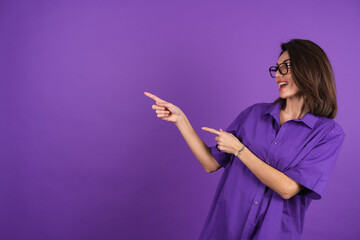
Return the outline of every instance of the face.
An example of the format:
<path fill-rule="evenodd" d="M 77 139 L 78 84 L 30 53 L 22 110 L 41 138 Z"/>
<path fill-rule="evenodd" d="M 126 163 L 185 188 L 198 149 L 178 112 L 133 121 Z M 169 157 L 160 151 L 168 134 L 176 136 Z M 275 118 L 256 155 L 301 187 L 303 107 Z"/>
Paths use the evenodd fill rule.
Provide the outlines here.
<path fill-rule="evenodd" d="M 287 98 L 297 97 L 297 94 L 299 91 L 292 78 L 291 73 L 291 63 L 290 65 L 287 74 L 284 75 L 280 74 L 279 69 L 275 74 L 275 78 L 279 88 L 280 93 L 280 97 L 284 99 Z M 290 63 L 290 62 L 291 61 L 286 59 L 290 59 L 290 57 L 287 51 L 285 51 L 279 58 L 277 63 L 278 65 L 282 63 L 286 60 L 287 60 L 286 62 Z M 288 84 L 283 86 L 279 85 L 281 82 L 285 82 Z"/>

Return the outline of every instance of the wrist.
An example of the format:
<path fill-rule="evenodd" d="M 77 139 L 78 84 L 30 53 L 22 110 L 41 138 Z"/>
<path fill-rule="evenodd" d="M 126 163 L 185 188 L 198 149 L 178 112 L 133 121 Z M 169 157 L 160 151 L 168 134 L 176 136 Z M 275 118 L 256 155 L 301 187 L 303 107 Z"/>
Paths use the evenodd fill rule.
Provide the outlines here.
<path fill-rule="evenodd" d="M 237 148 L 234 154 L 236 157 L 240 157 L 240 156 L 242 153 L 246 148 L 247 147 L 243 144 L 241 144 L 241 146 Z"/>
<path fill-rule="evenodd" d="M 180 126 L 185 124 L 187 119 L 186 115 L 182 113 L 183 114 L 180 114 L 178 119 L 175 123 L 176 126 L 180 127 Z"/>
<path fill-rule="evenodd" d="M 244 144 L 243 144 L 239 141 L 238 140 L 234 148 L 233 149 L 232 155 L 233 153 L 236 157 L 238 151 L 241 149 Z"/>

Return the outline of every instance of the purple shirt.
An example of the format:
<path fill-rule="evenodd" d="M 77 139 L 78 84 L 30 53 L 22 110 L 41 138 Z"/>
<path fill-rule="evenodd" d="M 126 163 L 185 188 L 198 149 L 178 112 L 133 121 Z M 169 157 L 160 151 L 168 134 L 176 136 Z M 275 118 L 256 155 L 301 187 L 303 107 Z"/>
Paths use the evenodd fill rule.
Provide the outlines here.
<path fill-rule="evenodd" d="M 341 148 L 345 135 L 340 125 L 332 119 L 315 116 L 309 113 L 305 114 L 301 119 L 296 119 L 285 122 L 280 128 L 280 109 L 282 101 L 275 104 L 269 103 L 256 103 L 241 112 L 226 130 L 235 136 L 254 154 L 260 159 L 299 183 L 306 188 L 288 200 L 283 199 L 279 194 L 261 182 L 242 161 L 232 154 L 224 153 L 215 146 L 210 147 L 211 153 L 224 170 L 215 194 L 211 207 L 200 236 L 201 240 L 219 239 L 234 240 L 242 239 L 277 240 L 300 240 L 303 229 L 305 213 L 312 199 L 320 199 L 328 182 Z"/>

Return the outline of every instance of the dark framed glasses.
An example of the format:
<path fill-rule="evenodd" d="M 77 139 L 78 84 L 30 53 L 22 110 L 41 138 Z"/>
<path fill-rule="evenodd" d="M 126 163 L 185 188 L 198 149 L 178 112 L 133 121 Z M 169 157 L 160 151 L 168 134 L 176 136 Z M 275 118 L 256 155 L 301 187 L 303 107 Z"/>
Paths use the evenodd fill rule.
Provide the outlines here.
<path fill-rule="evenodd" d="M 279 73 L 282 75 L 286 75 L 288 72 L 289 67 L 290 69 L 290 63 L 285 61 L 289 61 L 291 59 L 287 59 L 283 61 L 284 62 L 276 66 L 273 66 L 269 68 L 269 72 L 272 78 L 275 78 L 275 74 L 279 69 Z"/>

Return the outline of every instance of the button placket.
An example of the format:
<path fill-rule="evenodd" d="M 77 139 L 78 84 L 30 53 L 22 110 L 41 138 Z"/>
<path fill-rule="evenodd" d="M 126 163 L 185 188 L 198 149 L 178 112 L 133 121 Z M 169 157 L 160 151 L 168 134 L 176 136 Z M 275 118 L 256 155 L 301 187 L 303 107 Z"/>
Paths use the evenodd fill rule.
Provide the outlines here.
<path fill-rule="evenodd" d="M 257 187 L 257 190 L 252 203 L 248 217 L 246 221 L 242 237 L 241 239 L 248 239 L 248 236 L 255 225 L 256 217 L 258 213 L 260 205 L 259 206 L 259 201 L 263 198 L 264 194 L 265 185 L 259 180 Z"/>
<path fill-rule="evenodd" d="M 266 163 L 272 166 L 276 166 L 276 159 L 274 159 L 275 153 L 277 152 L 278 148 L 279 145 L 280 147 L 281 140 L 286 131 L 288 123 L 286 121 L 278 130 L 272 141 L 270 143 L 269 150 L 268 148 L 268 153 L 266 159 Z M 269 160 L 272 160 L 272 164 L 271 165 Z"/>

